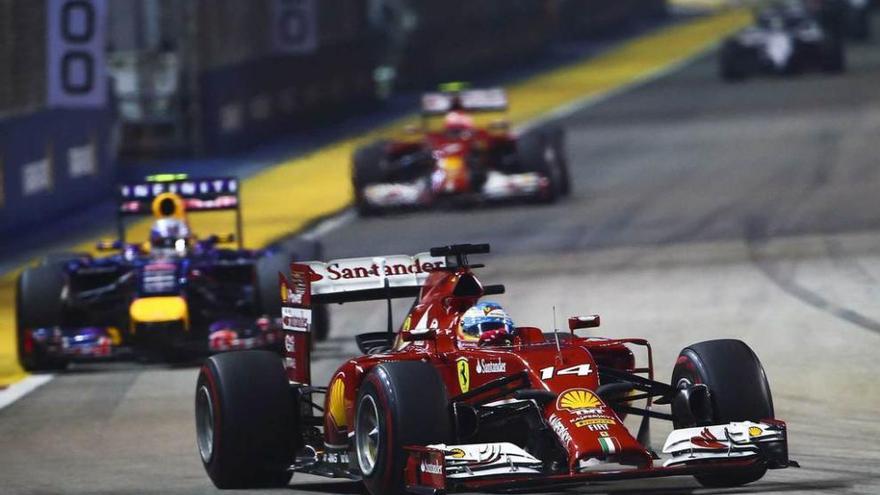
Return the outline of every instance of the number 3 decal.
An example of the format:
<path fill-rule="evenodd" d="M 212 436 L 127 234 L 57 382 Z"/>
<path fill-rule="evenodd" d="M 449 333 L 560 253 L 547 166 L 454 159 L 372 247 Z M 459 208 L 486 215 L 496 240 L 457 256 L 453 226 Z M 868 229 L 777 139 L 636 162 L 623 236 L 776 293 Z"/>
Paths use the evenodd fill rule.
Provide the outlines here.
<path fill-rule="evenodd" d="M 541 369 L 541 376 L 542 380 L 549 380 L 555 376 L 566 375 L 587 376 L 592 373 L 591 364 L 581 364 L 556 371 L 556 368 L 553 366 Z"/>

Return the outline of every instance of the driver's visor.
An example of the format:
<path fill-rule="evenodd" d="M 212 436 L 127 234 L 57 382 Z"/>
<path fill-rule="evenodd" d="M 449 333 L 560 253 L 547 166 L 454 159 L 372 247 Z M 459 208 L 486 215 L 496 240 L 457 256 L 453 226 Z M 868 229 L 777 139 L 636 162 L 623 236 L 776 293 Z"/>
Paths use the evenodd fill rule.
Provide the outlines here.
<path fill-rule="evenodd" d="M 488 331 L 502 329 L 507 329 L 507 324 L 503 321 L 498 320 L 496 321 L 488 321 L 473 325 L 463 328 L 463 332 L 467 335 L 474 337 L 478 337 Z"/>

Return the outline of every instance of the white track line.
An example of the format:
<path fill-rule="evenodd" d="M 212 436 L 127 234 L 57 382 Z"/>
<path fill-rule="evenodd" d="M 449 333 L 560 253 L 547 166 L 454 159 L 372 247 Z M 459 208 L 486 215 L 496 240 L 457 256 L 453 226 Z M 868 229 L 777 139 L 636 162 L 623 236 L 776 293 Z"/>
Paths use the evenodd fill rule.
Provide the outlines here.
<path fill-rule="evenodd" d="M 358 216 L 354 208 L 349 207 L 340 212 L 329 217 L 321 221 L 312 227 L 298 235 L 303 238 L 309 240 L 316 240 L 321 238 L 333 231 L 355 220 Z"/>
<path fill-rule="evenodd" d="M 55 375 L 47 374 L 31 375 L 11 385 L 4 389 L 0 390 L 0 411 L 36 389 L 52 380 Z"/>

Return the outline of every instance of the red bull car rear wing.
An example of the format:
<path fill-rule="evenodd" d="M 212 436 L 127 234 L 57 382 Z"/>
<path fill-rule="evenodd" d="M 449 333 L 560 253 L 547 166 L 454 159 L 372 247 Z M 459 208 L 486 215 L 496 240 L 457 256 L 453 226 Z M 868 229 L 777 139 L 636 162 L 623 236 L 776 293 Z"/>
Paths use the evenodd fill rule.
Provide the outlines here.
<path fill-rule="evenodd" d="M 468 89 L 450 92 L 435 92 L 425 93 L 422 97 L 422 115 L 442 115 L 452 110 L 459 110 L 473 112 L 502 112 L 507 110 L 508 104 L 506 93 L 502 88 L 490 88 L 486 89 Z"/>
<path fill-rule="evenodd" d="M 233 177 L 190 178 L 185 174 L 159 174 L 146 177 L 144 181 L 123 183 L 117 187 L 117 228 L 120 241 L 125 242 L 125 217 L 134 216 L 152 215 L 158 218 L 165 217 L 183 218 L 188 212 L 235 211 L 235 219 L 236 237 L 239 247 L 243 247 L 243 232 L 238 179 Z M 171 207 L 165 208 L 159 206 L 166 203 Z"/>

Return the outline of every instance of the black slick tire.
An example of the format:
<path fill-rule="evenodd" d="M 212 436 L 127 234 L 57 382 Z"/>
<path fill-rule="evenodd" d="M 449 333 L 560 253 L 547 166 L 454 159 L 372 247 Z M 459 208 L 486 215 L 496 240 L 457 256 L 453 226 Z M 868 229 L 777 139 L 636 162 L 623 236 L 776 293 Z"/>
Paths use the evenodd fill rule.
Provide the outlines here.
<path fill-rule="evenodd" d="M 298 435 L 293 399 L 280 356 L 269 351 L 240 351 L 211 356 L 202 367 L 197 381 L 195 402 L 196 414 L 197 446 L 206 472 L 217 488 L 233 489 L 282 487 L 287 485 L 292 475 L 288 468 L 293 462 Z"/>
<path fill-rule="evenodd" d="M 27 343 L 25 333 L 37 328 L 47 328 L 62 325 L 63 303 L 61 297 L 65 282 L 64 274 L 61 265 L 57 263 L 45 263 L 25 269 L 17 278 L 15 307 L 16 311 L 16 333 L 18 357 L 23 368 L 28 371 L 50 371 L 64 369 L 67 364 L 66 360 L 44 355 L 37 349 Z"/>
<path fill-rule="evenodd" d="M 693 384 L 705 384 L 708 388 L 712 414 L 712 425 L 740 421 L 757 421 L 774 417 L 773 402 L 768 382 L 763 367 L 754 352 L 742 341 L 730 339 L 700 342 L 689 346 L 681 351 L 672 374 L 672 386 L 680 388 Z M 737 471 L 694 476 L 698 482 L 707 487 L 723 487 L 738 486 L 758 480 L 765 474 L 767 467 L 760 463 Z M 703 425 L 681 424 L 680 419 L 673 417 L 674 428 L 694 427 Z"/>
<path fill-rule="evenodd" d="M 726 40 L 722 46 L 719 53 L 719 74 L 722 80 L 726 82 L 739 82 L 745 80 L 748 76 L 747 62 L 748 52 L 737 42 L 733 40 Z"/>
<path fill-rule="evenodd" d="M 563 134 L 561 129 L 552 128 L 523 134 L 518 140 L 516 145 L 520 170 L 524 172 L 535 172 L 549 179 L 550 184 L 546 194 L 538 199 L 545 202 L 551 203 L 570 192 L 569 177 L 563 146 Z"/>
<path fill-rule="evenodd" d="M 355 196 L 355 207 L 360 216 L 365 217 L 378 214 L 380 210 L 367 202 L 363 195 L 364 188 L 369 185 L 382 182 L 384 178 L 382 163 L 385 159 L 388 142 L 384 140 L 379 140 L 357 148 L 352 157 L 352 180 Z"/>
<path fill-rule="evenodd" d="M 361 384 L 357 398 L 355 420 L 354 458 L 357 466 L 361 469 L 363 482 L 368 492 L 374 495 L 395 495 L 404 493 L 404 469 L 406 460 L 403 445 L 424 445 L 447 442 L 451 431 L 446 388 L 436 369 L 431 364 L 420 362 L 381 363 L 368 373 Z"/>

